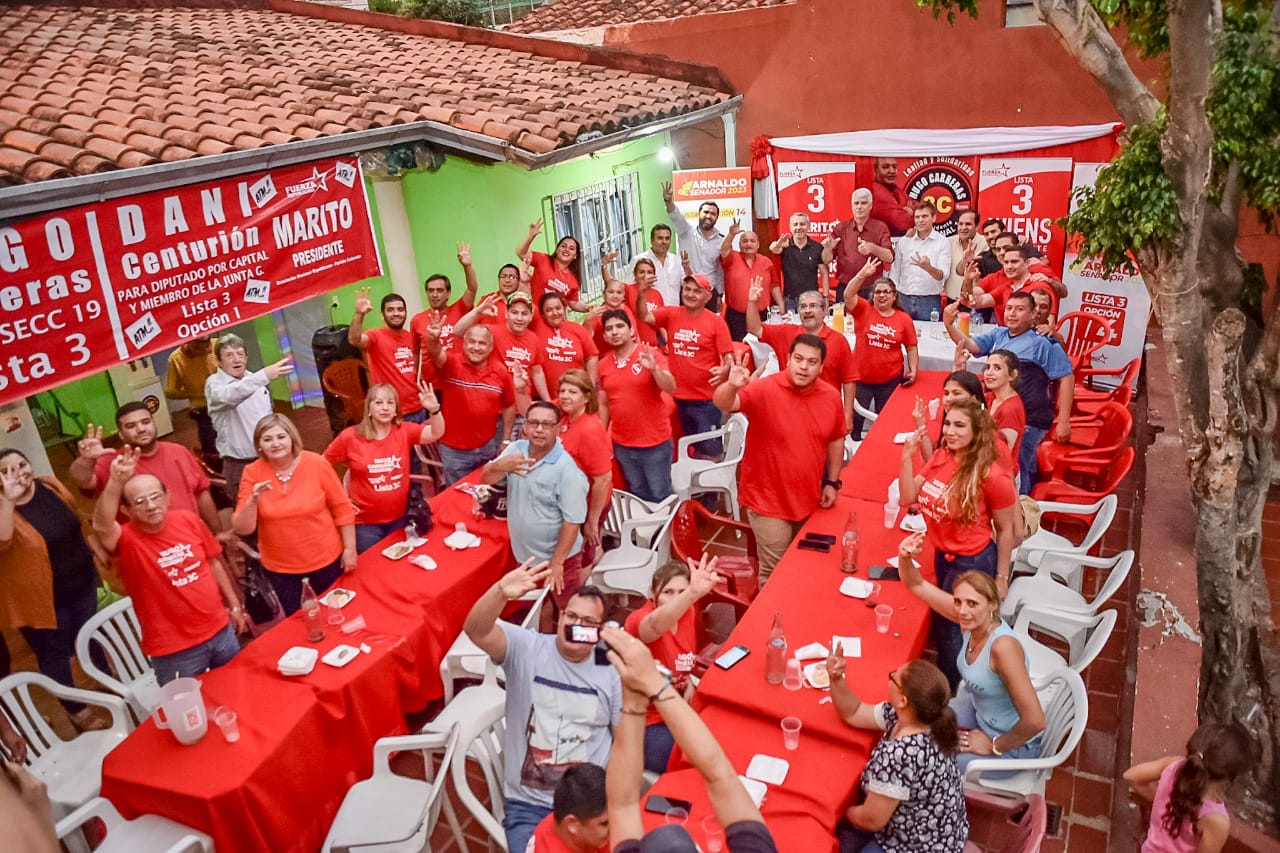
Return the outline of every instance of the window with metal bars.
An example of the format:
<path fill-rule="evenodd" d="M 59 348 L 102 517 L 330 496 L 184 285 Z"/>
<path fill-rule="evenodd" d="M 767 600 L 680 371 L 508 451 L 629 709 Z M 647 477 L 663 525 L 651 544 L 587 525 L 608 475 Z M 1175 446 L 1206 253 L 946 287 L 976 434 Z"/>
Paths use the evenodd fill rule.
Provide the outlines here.
<path fill-rule="evenodd" d="M 599 261 L 607 253 L 617 251 L 619 256 L 613 267 L 614 275 L 624 279 L 632 259 L 644 249 L 638 190 L 638 172 L 632 171 L 552 197 L 553 215 L 557 241 L 571 235 L 578 241 L 582 261 L 581 300 L 586 301 L 598 299 L 603 291 L 604 283 Z"/>

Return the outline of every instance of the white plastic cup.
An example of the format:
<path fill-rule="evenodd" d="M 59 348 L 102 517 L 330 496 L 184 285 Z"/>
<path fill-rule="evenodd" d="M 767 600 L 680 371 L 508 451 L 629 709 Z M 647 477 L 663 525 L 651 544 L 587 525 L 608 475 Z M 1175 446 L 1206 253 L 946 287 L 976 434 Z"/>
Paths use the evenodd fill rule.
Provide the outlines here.
<path fill-rule="evenodd" d="M 688 820 L 689 816 L 689 811 L 682 807 L 669 807 L 665 814 L 665 823 L 671 825 L 679 825 L 683 826 Z"/>
<path fill-rule="evenodd" d="M 932 420 L 937 418 L 941 403 L 941 398 L 933 398 L 928 405 L 929 418 Z"/>
<path fill-rule="evenodd" d="M 901 507 L 895 503 L 887 503 L 884 508 L 884 527 L 890 529 L 896 526 Z"/>
<path fill-rule="evenodd" d="M 803 676 L 801 664 L 798 659 L 792 658 L 787 661 L 783 682 L 783 686 L 787 689 L 793 691 L 799 691 L 803 686 Z"/>
<path fill-rule="evenodd" d="M 225 740 L 229 743 L 236 743 L 240 738 L 238 727 L 237 713 L 232 709 L 221 705 L 215 711 L 213 717 Z"/>
<path fill-rule="evenodd" d="M 789 751 L 794 751 L 798 749 L 799 745 L 802 722 L 800 718 L 793 716 L 786 716 L 781 721 L 781 726 L 783 737 L 783 744 L 785 749 Z"/>
<path fill-rule="evenodd" d="M 891 606 L 884 604 L 880 604 L 875 609 L 876 631 L 882 634 L 889 632 L 893 610 Z"/>
<path fill-rule="evenodd" d="M 726 839 L 725 832 L 715 815 L 706 815 L 702 821 L 703 839 L 708 853 L 721 853 L 725 848 Z"/>

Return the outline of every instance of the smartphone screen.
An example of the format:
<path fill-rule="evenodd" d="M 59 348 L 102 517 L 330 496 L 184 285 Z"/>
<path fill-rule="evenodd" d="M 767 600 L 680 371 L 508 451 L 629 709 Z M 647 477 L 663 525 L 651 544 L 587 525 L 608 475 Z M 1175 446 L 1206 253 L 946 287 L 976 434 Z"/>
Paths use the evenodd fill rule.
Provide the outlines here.
<path fill-rule="evenodd" d="M 565 626 L 565 637 L 568 642 L 580 644 L 596 644 L 599 640 L 599 628 L 594 626 L 589 626 L 578 624 L 570 624 Z"/>
<path fill-rule="evenodd" d="M 745 646 L 741 645 L 736 645 L 726 651 L 716 658 L 715 663 L 718 667 L 727 670 L 738 663 L 749 653 L 749 649 Z"/>
<path fill-rule="evenodd" d="M 652 813 L 665 815 L 675 808 L 684 809 L 686 813 L 690 813 L 692 808 L 692 802 L 672 797 L 665 797 L 651 793 L 646 800 L 645 810 Z"/>

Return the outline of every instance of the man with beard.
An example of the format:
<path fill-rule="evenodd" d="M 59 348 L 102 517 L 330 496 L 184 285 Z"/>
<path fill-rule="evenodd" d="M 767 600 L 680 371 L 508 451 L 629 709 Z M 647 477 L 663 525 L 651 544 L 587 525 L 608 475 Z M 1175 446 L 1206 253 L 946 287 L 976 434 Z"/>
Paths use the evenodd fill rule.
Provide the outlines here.
<path fill-rule="evenodd" d="M 671 182 L 663 182 L 662 187 L 663 198 L 668 212 L 671 216 L 682 254 L 687 256 L 689 272 L 703 276 L 711 283 L 713 291 L 711 309 L 718 310 L 718 300 L 724 289 L 723 270 L 720 263 L 721 247 L 725 235 L 716 228 L 720 211 L 717 203 L 710 201 L 703 202 L 698 209 L 698 226 L 695 230 L 675 204 Z"/>
<path fill-rule="evenodd" d="M 137 473 L 153 475 L 168 487 L 172 507 L 197 514 L 214 534 L 221 532 L 222 528 L 210 491 L 210 482 L 192 452 L 175 443 L 159 441 L 152 414 L 143 402 L 129 402 L 120 407 L 116 414 L 116 422 L 122 443 L 137 450 Z M 102 428 L 89 423 L 85 438 L 78 443 L 79 455 L 70 468 L 71 479 L 81 488 L 91 494 L 100 494 L 110 478 L 111 464 L 118 452 L 102 445 Z"/>
<path fill-rule="evenodd" d="M 373 310 L 368 287 L 357 290 L 354 316 L 349 328 L 349 343 L 366 353 L 370 384 L 390 384 L 398 393 L 403 420 L 415 423 L 425 423 L 426 413 L 419 400 L 413 335 L 406 327 L 408 315 L 405 299 L 394 292 L 382 297 L 380 309 L 385 324 L 383 328 L 364 330 L 364 317 Z"/>

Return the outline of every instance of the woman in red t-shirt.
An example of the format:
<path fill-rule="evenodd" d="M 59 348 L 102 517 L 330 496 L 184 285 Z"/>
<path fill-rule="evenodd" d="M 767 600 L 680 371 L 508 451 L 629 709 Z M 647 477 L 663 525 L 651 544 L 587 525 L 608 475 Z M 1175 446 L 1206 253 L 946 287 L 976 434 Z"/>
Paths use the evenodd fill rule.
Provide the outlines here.
<path fill-rule="evenodd" d="M 610 268 L 612 263 L 617 257 L 617 252 L 606 255 L 602 263 L 605 285 L 601 304 L 590 309 L 584 323 L 591 333 L 598 352 L 607 353 L 611 348 L 604 339 L 602 315 L 605 311 L 613 309 L 625 310 L 630 320 L 633 331 L 638 341 L 656 346 L 659 342 L 656 331 L 650 324 L 638 322 L 633 311 L 637 290 L 636 285 L 613 278 Z M 651 285 L 657 279 L 653 262 L 645 258 L 636 261 L 635 274 L 637 280 Z M 661 295 L 652 287 L 646 294 L 652 307 L 661 307 Z"/>
<path fill-rule="evenodd" d="M 576 368 L 586 371 L 594 385 L 598 380 L 598 353 L 590 333 L 581 325 L 567 319 L 566 302 L 558 293 L 548 291 L 539 302 L 539 309 L 543 322 L 541 330 L 542 365 L 534 367 L 532 376 L 536 377 L 539 368 L 543 373 L 547 389 L 552 392 L 558 388 L 561 377 L 569 370 Z"/>
<path fill-rule="evenodd" d="M 347 463 L 346 489 L 356 510 L 356 547 L 361 554 L 404 525 L 409 502 L 411 462 L 414 444 L 428 444 L 439 439 L 444 433 L 444 419 L 430 383 L 421 382 L 419 399 L 428 418 L 425 424 L 402 421 L 398 392 L 389 384 L 374 384 L 367 393 L 364 420 L 339 434 L 322 454 L 332 464 Z"/>
<path fill-rule="evenodd" d="M 892 279 L 881 277 L 873 281 L 871 303 L 857 295 L 865 274 L 869 275 L 879 268 L 879 262 L 872 259 L 846 288 L 846 313 L 853 318 L 856 338 L 854 353 L 858 368 L 855 398 L 860 406 L 874 412 L 880 412 L 896 388 L 914 382 L 919 364 L 917 338 L 914 323 L 908 314 L 897 307 L 897 291 Z M 854 437 L 862 435 L 863 418 L 855 411 Z M 906 356 L 905 369 L 903 357 L 904 351 Z"/>
<path fill-rule="evenodd" d="M 560 439 L 566 450 L 589 480 L 589 487 L 587 519 L 583 526 L 583 566 L 593 566 L 600 541 L 600 521 L 611 500 L 613 463 L 612 444 L 607 431 L 597 414 L 599 406 L 594 384 L 585 371 L 573 368 L 561 377 L 558 387 L 558 404 L 562 413 Z"/>
<path fill-rule="evenodd" d="M 668 670 L 673 687 L 688 699 L 693 695 L 693 685 L 690 678 L 697 654 L 696 619 L 696 603 L 714 588 L 719 579 L 715 572 L 716 560 L 704 554 L 699 564 L 689 558 L 686 565 L 673 561 L 656 570 L 651 585 L 651 596 L 644 605 L 629 615 L 625 623 L 625 630 L 647 644 L 656 661 Z M 644 764 L 646 771 L 665 773 L 675 739 L 652 704 L 646 714 L 646 729 L 644 743 Z"/>
<path fill-rule="evenodd" d="M 1016 390 L 1020 367 L 1020 362 L 1017 355 L 1007 350 L 995 350 L 989 356 L 983 374 L 983 381 L 987 391 L 985 398 L 986 407 L 993 417 L 999 434 L 1008 445 L 1013 460 L 1018 459 L 1020 444 L 1026 425 L 1025 407 Z M 1017 484 L 1018 468 L 1014 464 L 1012 473 Z"/>
<path fill-rule="evenodd" d="M 986 408 L 986 398 L 983 382 L 977 375 L 965 370 L 958 370 L 950 373 L 944 382 L 941 407 L 944 413 L 958 402 L 966 400 L 975 402 L 981 407 Z M 1012 478 L 1017 474 L 1018 467 L 1006 437 L 998 429 L 996 433 L 997 462 L 1003 468 L 1009 471 Z M 926 459 L 930 458 L 941 443 L 941 431 L 943 427 L 939 424 L 939 437 L 936 441 L 925 432 L 921 432 L 921 454 Z M 917 430 L 925 430 L 927 423 L 925 402 L 918 396 L 913 412 Z"/>
<path fill-rule="evenodd" d="M 957 576 L 974 569 L 996 578 L 1002 596 L 1007 593 L 1012 550 L 1016 542 L 1016 518 L 1017 496 L 1011 476 L 997 462 L 994 419 L 974 400 L 959 400 L 944 414 L 941 444 L 917 474 L 914 470 L 914 459 L 921 446 L 919 429 L 904 443 L 899 481 L 902 502 L 918 502 L 927 523 L 927 540 L 934 549 L 937 585 L 950 594 Z M 958 627 L 944 618 L 933 620 L 938 663 L 954 685 L 960 678 L 954 662 L 962 641 Z"/>
<path fill-rule="evenodd" d="M 533 241 L 542 233 L 544 222 L 540 219 L 530 225 L 528 233 L 516 250 L 516 255 L 534 268 L 530 286 L 534 303 L 541 304 L 542 295 L 548 291 L 559 293 L 574 311 L 587 312 L 588 306 L 580 300 L 581 263 L 578 240 L 571 236 L 562 237 L 551 255 L 530 250 Z"/>

